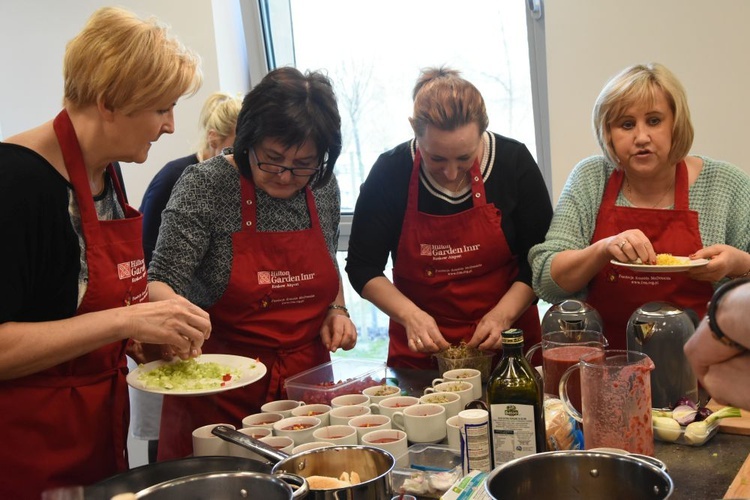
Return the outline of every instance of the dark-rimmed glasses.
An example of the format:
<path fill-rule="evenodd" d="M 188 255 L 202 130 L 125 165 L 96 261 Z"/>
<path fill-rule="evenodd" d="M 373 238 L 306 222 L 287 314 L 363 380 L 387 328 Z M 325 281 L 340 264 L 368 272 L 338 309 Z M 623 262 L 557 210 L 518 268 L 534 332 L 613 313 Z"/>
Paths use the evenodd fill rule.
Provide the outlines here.
<path fill-rule="evenodd" d="M 289 171 L 292 175 L 302 177 L 309 177 L 314 175 L 321 170 L 321 165 L 319 164 L 315 167 L 289 167 L 269 162 L 260 162 L 254 150 L 251 150 L 259 169 L 265 172 L 280 175 L 287 171 Z"/>

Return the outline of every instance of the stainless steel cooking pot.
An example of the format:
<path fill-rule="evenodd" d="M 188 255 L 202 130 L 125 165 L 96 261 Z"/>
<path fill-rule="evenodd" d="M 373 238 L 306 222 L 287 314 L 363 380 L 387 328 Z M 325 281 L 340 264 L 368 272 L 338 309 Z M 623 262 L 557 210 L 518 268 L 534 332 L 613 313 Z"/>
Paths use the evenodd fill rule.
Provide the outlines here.
<path fill-rule="evenodd" d="M 289 474 L 272 475 L 255 472 L 215 472 L 195 475 L 169 481 L 152 486 L 137 493 L 136 498 L 140 500 L 172 500 L 176 499 L 185 500 L 229 500 L 255 498 L 266 500 L 296 500 L 304 498 L 308 492 L 307 483 L 303 478 Z"/>
<path fill-rule="evenodd" d="M 600 499 L 615 500 L 650 499 L 665 499 L 670 497 L 674 488 L 673 483 L 667 472 L 653 463 L 631 455 L 592 451 L 557 451 L 536 454 L 513 460 L 493 470 L 485 483 L 486 490 L 494 500 L 507 500 L 541 498 L 548 500 Z"/>
<path fill-rule="evenodd" d="M 90 486 L 84 488 L 84 497 L 88 500 L 108 500 L 117 494 L 131 492 L 138 492 L 154 485 L 172 480 L 210 472 L 241 472 L 248 471 L 253 472 L 270 473 L 272 468 L 270 463 L 245 458 L 224 456 L 198 456 L 161 462 L 135 468 L 116 475 Z"/>
<path fill-rule="evenodd" d="M 344 472 L 356 471 L 360 476 L 362 483 L 342 488 L 319 490 L 310 488 L 308 498 L 316 500 L 390 500 L 392 496 L 391 472 L 395 464 L 395 459 L 390 453 L 374 447 L 362 446 L 335 446 L 311 450 L 293 455 L 288 455 L 260 441 L 225 426 L 217 426 L 211 432 L 223 439 L 251 450 L 275 463 L 272 469 L 273 473 L 285 472 L 305 477 L 316 475 L 338 478 Z"/>

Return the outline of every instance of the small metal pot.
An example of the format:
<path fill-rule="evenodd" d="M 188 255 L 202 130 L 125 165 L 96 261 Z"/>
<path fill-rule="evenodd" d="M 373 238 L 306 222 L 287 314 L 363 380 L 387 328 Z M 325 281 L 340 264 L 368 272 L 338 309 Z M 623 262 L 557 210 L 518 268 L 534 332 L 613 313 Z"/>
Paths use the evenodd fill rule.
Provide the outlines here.
<path fill-rule="evenodd" d="M 137 493 L 135 497 L 139 500 L 172 500 L 178 498 L 182 500 L 200 500 L 204 499 L 219 500 L 244 500 L 250 498 L 260 498 L 264 500 L 299 500 L 305 497 L 308 491 L 307 484 L 303 478 L 289 474 L 280 474 L 272 475 L 254 472 L 214 472 L 195 475 L 169 481 L 152 486 Z M 295 485 L 296 489 L 292 487 L 289 483 Z"/>
<path fill-rule="evenodd" d="M 365 446 L 335 446 L 315 449 L 292 455 L 288 455 L 264 443 L 225 426 L 219 426 L 213 428 L 212 433 L 228 441 L 251 450 L 275 463 L 272 469 L 273 473 L 283 472 L 304 477 L 318 475 L 338 478 L 344 472 L 356 471 L 360 475 L 362 483 L 342 488 L 321 490 L 310 489 L 308 497 L 315 500 L 390 500 L 393 496 L 392 491 L 391 472 L 395 464 L 395 459 L 391 454 L 378 448 Z"/>
<path fill-rule="evenodd" d="M 549 500 L 566 500 L 604 498 L 611 500 L 652 499 L 665 499 L 670 497 L 675 486 L 667 472 L 653 463 L 631 455 L 592 451 L 555 451 L 531 455 L 510 461 L 493 470 L 488 477 L 485 486 L 487 492 L 494 500 L 508 500 L 538 498 Z"/>

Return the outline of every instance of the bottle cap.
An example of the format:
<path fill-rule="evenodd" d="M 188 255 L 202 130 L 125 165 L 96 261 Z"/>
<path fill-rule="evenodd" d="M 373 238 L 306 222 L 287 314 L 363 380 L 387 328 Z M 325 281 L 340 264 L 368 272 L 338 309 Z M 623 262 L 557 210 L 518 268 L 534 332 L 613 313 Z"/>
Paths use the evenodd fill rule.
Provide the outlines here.
<path fill-rule="evenodd" d="M 506 330 L 501 333 L 502 343 L 504 345 L 512 345 L 523 344 L 523 330 L 514 328 Z"/>

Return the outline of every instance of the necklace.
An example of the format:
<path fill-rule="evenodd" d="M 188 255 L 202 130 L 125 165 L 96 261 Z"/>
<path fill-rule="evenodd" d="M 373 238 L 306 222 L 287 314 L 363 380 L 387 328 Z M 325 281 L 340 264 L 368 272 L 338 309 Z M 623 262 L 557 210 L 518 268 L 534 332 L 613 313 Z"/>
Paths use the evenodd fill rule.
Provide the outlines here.
<path fill-rule="evenodd" d="M 450 190 L 454 193 L 459 193 L 466 180 L 469 175 L 469 172 L 465 172 L 465 173 L 456 189 L 452 189 Z"/>
<path fill-rule="evenodd" d="M 675 184 L 674 178 L 672 183 L 657 202 L 653 205 L 646 208 L 655 208 L 659 207 L 668 195 L 672 190 Z M 635 207 L 635 205 L 633 202 L 633 198 L 631 185 L 626 175 L 625 180 L 627 193 L 627 197 Z"/>

